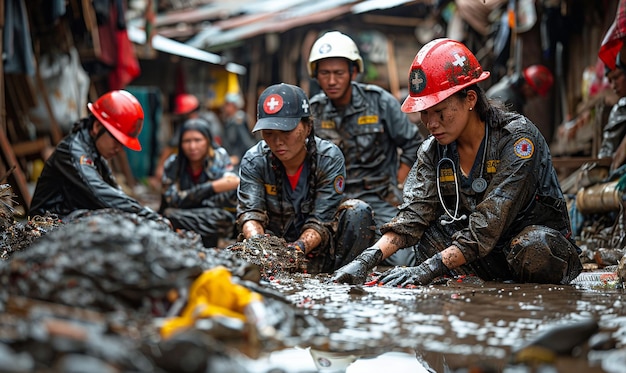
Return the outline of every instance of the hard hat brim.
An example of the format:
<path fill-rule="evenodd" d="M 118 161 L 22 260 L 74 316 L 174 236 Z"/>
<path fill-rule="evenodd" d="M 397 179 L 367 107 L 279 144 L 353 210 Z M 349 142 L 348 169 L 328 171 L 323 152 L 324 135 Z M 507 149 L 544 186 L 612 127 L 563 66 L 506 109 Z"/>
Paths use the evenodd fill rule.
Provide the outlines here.
<path fill-rule="evenodd" d="M 490 71 L 483 71 L 479 77 L 467 83 L 461 85 L 457 85 L 447 89 L 424 96 L 408 96 L 401 105 L 401 111 L 405 113 L 413 113 L 425 110 L 439 103 L 466 87 L 487 79 L 490 75 Z"/>

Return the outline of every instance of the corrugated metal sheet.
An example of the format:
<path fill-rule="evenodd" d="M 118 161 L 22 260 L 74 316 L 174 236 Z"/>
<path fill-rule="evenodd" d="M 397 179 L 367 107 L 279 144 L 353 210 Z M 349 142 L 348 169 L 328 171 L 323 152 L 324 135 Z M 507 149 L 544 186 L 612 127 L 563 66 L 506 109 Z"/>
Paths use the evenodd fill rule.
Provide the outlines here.
<path fill-rule="evenodd" d="M 169 39 L 159 35 L 154 35 L 151 40 L 152 44 L 152 48 L 159 51 L 188 58 L 219 65 L 224 65 L 226 70 L 237 74 L 242 75 L 246 73 L 246 67 L 226 61 L 220 56 L 171 39 Z M 128 33 L 129 39 L 136 44 L 146 44 L 146 36 L 145 31 L 134 27 L 128 27 Z"/>
<path fill-rule="evenodd" d="M 289 10 L 272 14 L 264 19 L 240 26 L 229 29 L 222 28 L 220 22 L 213 27 L 205 29 L 189 40 L 187 43 L 198 48 L 208 49 L 213 46 L 226 44 L 268 33 L 283 32 L 296 27 L 309 24 L 321 23 L 350 12 L 350 4 L 354 2 L 349 0 L 343 1 L 344 5 L 337 6 L 337 0 L 328 0 L 326 1 L 319 1 L 303 8 Z"/>
<path fill-rule="evenodd" d="M 321 23 L 346 14 L 360 14 L 379 10 L 383 10 L 413 3 L 433 2 L 433 0 L 276 0 L 232 0 L 216 2 L 193 9 L 158 15 L 155 25 L 158 33 L 163 36 L 180 40 L 187 39 L 185 43 L 196 48 L 208 49 L 223 45 L 227 45 L 259 35 L 283 32 L 293 28 L 311 24 Z"/>

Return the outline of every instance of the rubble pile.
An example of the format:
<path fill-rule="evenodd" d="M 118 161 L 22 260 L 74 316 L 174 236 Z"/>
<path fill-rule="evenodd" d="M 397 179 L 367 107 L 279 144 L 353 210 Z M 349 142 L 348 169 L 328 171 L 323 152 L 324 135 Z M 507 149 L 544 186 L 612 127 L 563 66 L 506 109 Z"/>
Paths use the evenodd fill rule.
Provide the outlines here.
<path fill-rule="evenodd" d="M 616 218 L 611 215 L 598 216 L 597 218 L 586 221 L 577 239 L 578 244 L 582 251 L 580 258 L 585 268 L 589 270 L 600 269 L 617 265 L 625 253 L 626 241 L 626 228 L 623 223 L 623 218 L 620 213 L 620 216 Z"/>
<path fill-rule="evenodd" d="M 295 345 L 328 334 L 320 321 L 295 309 L 288 300 L 250 274 L 256 268 L 228 250 L 204 247 L 198 234 L 183 231 L 175 232 L 164 224 L 115 210 L 102 210 L 82 214 L 57 227 L 0 263 L 0 366 L 16 372 L 50 368 L 55 371 L 219 372 L 243 372 L 240 346 L 244 346 L 251 355 Z M 222 317 L 199 320 L 192 327 L 186 328 L 167 338 L 161 337 L 160 328 L 167 319 L 176 316 L 190 299 L 188 288 L 201 274 L 218 267 L 226 267 L 234 274 L 232 280 L 263 296 L 262 319 L 241 321 Z M 255 325 L 264 326 L 264 335 L 255 331 Z"/>
<path fill-rule="evenodd" d="M 0 184 L 0 260 L 7 260 L 13 252 L 19 251 L 31 245 L 37 239 L 62 224 L 56 215 L 51 214 L 47 214 L 43 216 L 37 216 L 32 219 L 25 222 L 17 222 L 14 218 L 13 198 L 15 197 L 9 184 Z"/>
<path fill-rule="evenodd" d="M 280 237 L 269 235 L 264 235 L 253 239 L 249 239 L 238 242 L 226 247 L 231 251 L 239 258 L 256 265 L 260 268 L 260 274 L 262 279 L 270 279 L 278 273 L 300 273 L 306 271 L 306 259 L 304 254 L 300 251 L 286 249 L 287 242 Z"/>
<path fill-rule="evenodd" d="M 161 316 L 174 295 L 184 289 L 204 270 L 220 265 L 234 269 L 242 263 L 228 252 L 205 248 L 195 236 L 180 236 L 162 224 L 130 214 L 114 211 L 102 210 L 78 218 L 60 227 L 38 240 L 26 250 L 14 254 L 12 260 L 0 267 L 1 277 L 0 282 L 5 290 L 13 294 L 78 307 L 85 307 L 96 310 L 108 311 L 130 307 Z"/>

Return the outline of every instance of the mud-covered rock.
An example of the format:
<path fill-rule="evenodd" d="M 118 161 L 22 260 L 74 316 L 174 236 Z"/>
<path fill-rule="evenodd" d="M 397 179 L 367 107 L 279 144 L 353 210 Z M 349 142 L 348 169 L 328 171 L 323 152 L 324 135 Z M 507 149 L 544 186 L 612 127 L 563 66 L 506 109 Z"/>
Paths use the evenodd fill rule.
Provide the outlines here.
<path fill-rule="evenodd" d="M 231 268 L 237 268 L 241 263 L 230 252 L 204 248 L 200 240 L 195 235 L 179 234 L 159 223 L 130 214 L 112 210 L 94 212 L 67 223 L 42 237 L 25 250 L 15 253 L 10 260 L 0 264 L 0 283 L 7 293 L 68 305 L 106 311 L 131 308 L 161 315 L 171 301 L 172 295 L 187 287 L 202 271 L 221 265 Z"/>

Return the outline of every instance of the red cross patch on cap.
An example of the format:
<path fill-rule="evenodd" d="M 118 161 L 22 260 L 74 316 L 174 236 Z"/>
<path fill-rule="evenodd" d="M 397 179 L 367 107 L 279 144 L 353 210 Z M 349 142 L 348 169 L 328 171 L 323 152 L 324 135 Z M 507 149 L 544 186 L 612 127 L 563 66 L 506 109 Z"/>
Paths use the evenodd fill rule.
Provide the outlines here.
<path fill-rule="evenodd" d="M 280 95 L 276 94 L 270 94 L 265 100 L 263 104 L 263 110 L 268 114 L 274 114 L 278 112 L 282 109 L 283 105 L 283 99 Z"/>

